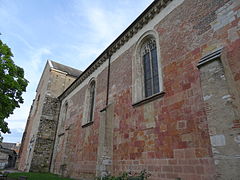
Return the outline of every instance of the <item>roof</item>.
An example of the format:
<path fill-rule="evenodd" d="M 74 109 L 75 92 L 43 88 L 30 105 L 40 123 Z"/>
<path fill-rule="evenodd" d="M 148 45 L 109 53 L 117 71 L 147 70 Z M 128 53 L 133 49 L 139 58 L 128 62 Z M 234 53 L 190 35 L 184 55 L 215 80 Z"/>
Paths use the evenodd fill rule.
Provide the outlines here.
<path fill-rule="evenodd" d="M 69 75 L 75 77 L 79 77 L 82 72 L 82 71 L 79 70 L 65 65 L 61 64 L 51 60 L 49 60 L 49 63 L 51 67 L 52 68 L 56 70 L 58 70 L 64 72 L 65 72 Z"/>
<path fill-rule="evenodd" d="M 1 145 L 2 147 L 8 149 L 12 149 L 16 148 L 17 144 L 15 143 L 2 142 Z"/>
<path fill-rule="evenodd" d="M 11 145 L 17 145 L 14 143 L 1 143 L 0 146 L 0 151 L 1 153 L 5 153 L 11 155 L 16 155 L 16 153 L 14 149 L 13 151 L 13 146 Z M 5 148 L 4 146 L 5 144 Z M 9 149 L 8 147 L 9 145 Z"/>
<path fill-rule="evenodd" d="M 79 70 L 62 64 L 56 62 L 51 60 L 47 60 L 47 61 L 42 74 L 37 87 L 36 90 L 37 92 L 40 85 L 44 74 L 48 66 L 49 68 L 50 66 L 50 70 L 55 70 L 60 72 L 61 73 L 66 74 L 75 78 L 76 80 L 82 73 L 83 72 Z"/>

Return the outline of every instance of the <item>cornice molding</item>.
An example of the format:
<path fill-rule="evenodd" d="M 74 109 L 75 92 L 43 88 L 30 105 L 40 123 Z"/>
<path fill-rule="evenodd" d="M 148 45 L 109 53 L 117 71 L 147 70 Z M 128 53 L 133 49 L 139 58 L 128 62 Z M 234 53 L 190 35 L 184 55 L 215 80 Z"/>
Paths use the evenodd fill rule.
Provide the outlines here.
<path fill-rule="evenodd" d="M 198 68 L 202 68 L 200 67 L 214 60 L 217 60 L 220 56 L 221 58 L 223 48 L 222 47 L 206 55 L 201 58 L 197 65 Z"/>
<path fill-rule="evenodd" d="M 60 101 L 61 100 L 63 99 L 69 94 L 78 86 L 89 76 L 99 67 L 111 56 L 127 42 L 140 30 L 151 20 L 158 14 L 159 14 L 161 10 L 165 8 L 172 0 L 155 0 L 129 27 L 106 49 L 103 52 L 83 73 L 59 96 Z"/>

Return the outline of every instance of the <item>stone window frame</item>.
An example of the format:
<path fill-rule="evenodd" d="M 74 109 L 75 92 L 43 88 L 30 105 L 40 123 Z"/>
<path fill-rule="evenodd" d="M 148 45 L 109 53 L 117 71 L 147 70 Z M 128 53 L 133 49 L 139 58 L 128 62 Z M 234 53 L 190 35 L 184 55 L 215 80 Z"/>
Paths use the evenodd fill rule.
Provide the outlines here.
<path fill-rule="evenodd" d="M 64 107 L 63 112 L 64 112 L 61 123 L 61 126 L 64 130 L 64 125 L 67 119 L 68 112 L 69 106 L 69 102 L 67 101 L 64 102 L 64 106 L 63 109 Z"/>
<path fill-rule="evenodd" d="M 61 112 L 59 117 L 58 132 L 59 130 L 58 135 L 58 137 L 63 136 L 65 133 L 65 124 L 67 120 L 68 116 L 66 115 L 68 115 L 69 105 L 69 100 L 65 100 L 62 104 L 61 108 Z"/>
<path fill-rule="evenodd" d="M 62 148 L 61 143 L 63 141 L 65 134 L 65 124 L 67 120 L 69 109 L 69 104 L 70 100 L 68 100 L 70 99 L 66 100 L 62 103 L 60 116 L 59 117 L 59 122 L 58 127 L 56 140 L 57 142 L 55 146 L 56 146 L 56 151 L 59 152 L 60 152 L 61 148 Z"/>
<path fill-rule="evenodd" d="M 82 127 L 85 127 L 90 125 L 93 124 L 94 120 L 95 109 L 96 93 L 96 89 L 97 83 L 95 78 L 93 78 L 95 77 L 91 78 L 87 85 L 87 88 L 85 94 L 84 107 L 82 123 Z M 92 85 L 94 82 L 94 95 L 93 100 L 90 98 Z M 91 105 L 91 109 L 90 107 Z M 91 111 L 93 112 L 90 112 Z"/>
<path fill-rule="evenodd" d="M 159 38 L 158 33 L 154 30 L 148 30 L 139 38 L 136 44 L 135 49 L 134 55 L 132 63 L 132 102 L 133 102 L 132 106 L 138 106 L 154 100 L 164 95 L 164 90 L 163 83 L 161 59 L 159 42 Z M 156 43 L 157 55 L 158 63 L 158 67 L 159 87 L 159 92 L 151 95 L 152 96 L 145 97 L 144 75 L 143 62 L 141 50 L 143 45 L 148 41 L 151 39 L 154 39 Z"/>

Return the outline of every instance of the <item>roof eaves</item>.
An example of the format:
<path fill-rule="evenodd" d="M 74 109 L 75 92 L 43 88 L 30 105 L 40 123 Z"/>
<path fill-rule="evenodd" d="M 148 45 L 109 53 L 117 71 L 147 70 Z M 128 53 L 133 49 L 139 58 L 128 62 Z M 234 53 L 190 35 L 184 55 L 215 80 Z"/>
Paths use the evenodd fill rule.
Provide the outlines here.
<path fill-rule="evenodd" d="M 135 34 L 141 29 L 152 19 L 161 11 L 161 9 L 165 8 L 172 0 L 154 0 L 136 19 L 136 20 L 127 27 L 116 39 L 95 59 L 85 71 L 83 71 L 81 75 L 58 97 L 61 101 L 63 99 L 70 93 L 94 71 L 102 64 L 115 52 L 121 47 Z"/>

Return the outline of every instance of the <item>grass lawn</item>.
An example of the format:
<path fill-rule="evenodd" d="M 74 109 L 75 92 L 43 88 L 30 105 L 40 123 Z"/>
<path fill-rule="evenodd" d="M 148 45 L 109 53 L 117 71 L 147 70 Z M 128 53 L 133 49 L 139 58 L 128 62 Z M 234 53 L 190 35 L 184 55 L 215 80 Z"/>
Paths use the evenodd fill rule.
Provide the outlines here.
<path fill-rule="evenodd" d="M 20 173 L 10 173 L 8 176 L 8 177 L 17 178 L 20 176 L 25 176 L 29 178 L 26 180 L 72 180 L 68 178 L 62 178 L 56 175 L 49 173 L 36 173 L 26 172 L 22 172 Z"/>

